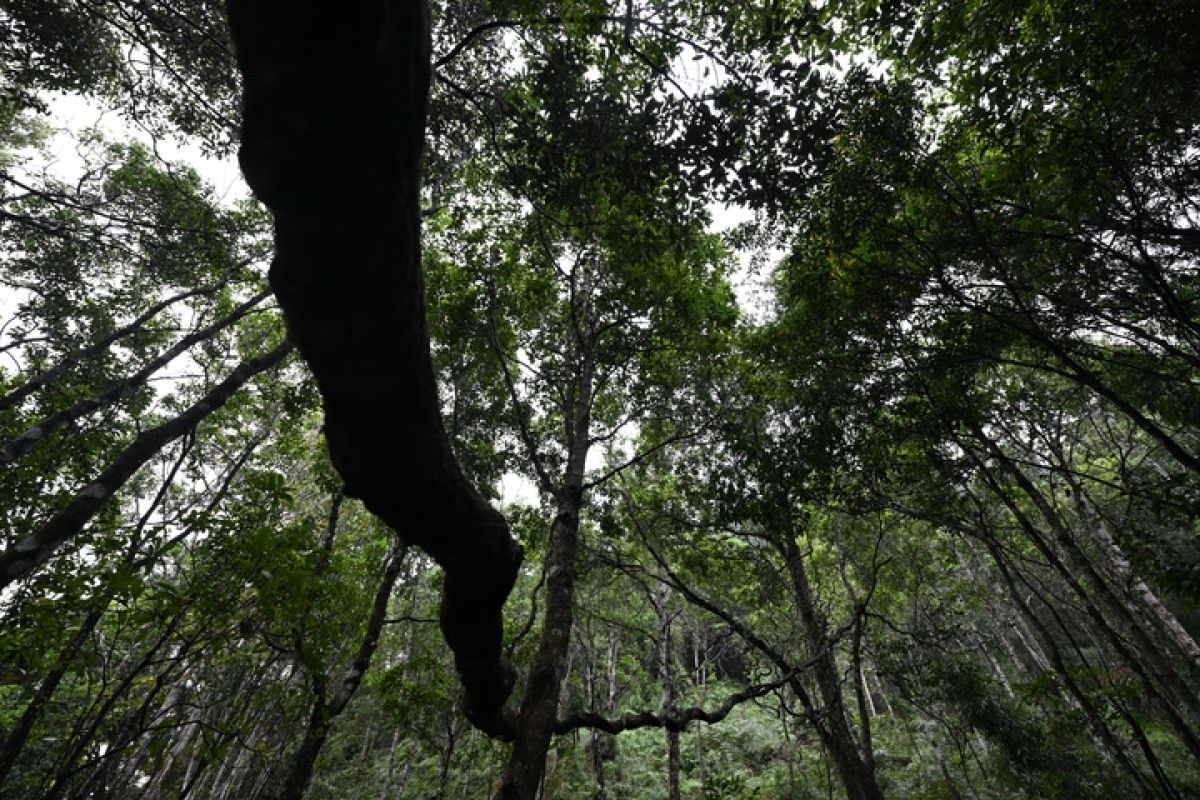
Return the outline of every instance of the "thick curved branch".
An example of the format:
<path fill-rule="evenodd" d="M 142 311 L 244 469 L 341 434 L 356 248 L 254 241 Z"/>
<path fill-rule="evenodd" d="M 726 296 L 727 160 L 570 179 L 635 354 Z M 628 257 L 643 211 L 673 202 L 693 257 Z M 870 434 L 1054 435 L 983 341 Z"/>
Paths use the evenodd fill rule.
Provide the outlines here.
<path fill-rule="evenodd" d="M 502 607 L 514 583 L 522 555 L 505 522 L 464 477 L 444 429 L 430 354 L 420 253 L 420 170 L 430 75 L 429 13 L 423 1 L 356 0 L 334 12 L 320 5 L 271 0 L 230 0 L 227 7 L 244 88 L 241 166 L 251 188 L 275 215 L 276 253 L 269 278 L 285 316 L 289 336 L 311 369 L 324 400 L 326 436 L 332 461 L 345 483 L 346 495 L 357 498 L 411 544 L 422 547 L 446 572 L 440 621 L 465 689 L 469 717 L 484 723 L 504 705 L 515 678 L 501 659 Z"/>

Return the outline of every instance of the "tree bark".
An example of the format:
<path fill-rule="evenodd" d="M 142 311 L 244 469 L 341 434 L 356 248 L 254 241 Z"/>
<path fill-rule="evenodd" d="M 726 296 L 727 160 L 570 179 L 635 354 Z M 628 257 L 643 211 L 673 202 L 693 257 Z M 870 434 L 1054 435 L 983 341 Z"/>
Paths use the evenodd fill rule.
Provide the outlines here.
<path fill-rule="evenodd" d="M 662 693 L 662 707 L 664 715 L 673 716 L 677 711 L 676 695 L 671 668 L 671 618 L 668 589 L 665 582 L 659 581 L 655 587 L 654 606 L 658 622 L 657 651 L 657 663 Z M 668 726 L 664 732 L 667 750 L 668 800 L 681 800 L 681 779 L 680 730 Z"/>
<path fill-rule="evenodd" d="M 53 668 L 43 678 L 30 701 L 0 746 L 0 787 L 2 787 L 23 748 L 33 727 L 38 721 L 70 667 L 78 651 L 95 629 L 108 605 L 110 599 L 106 596 L 92 606 L 77 632 L 60 652 Z"/>
<path fill-rule="evenodd" d="M 1200 647 L 1153 591 L 1134 571 L 1132 564 L 1108 530 L 1103 520 L 1084 495 L 1078 482 L 1069 479 L 1072 486 L 1077 515 L 1090 535 L 1105 563 L 1108 571 L 1121 587 L 1134 596 L 1157 622 L 1176 649 L 1186 657 L 1193 667 L 1200 668 Z"/>
<path fill-rule="evenodd" d="M 109 404 L 129 396 L 146 383 L 151 376 L 194 345 L 206 341 L 244 317 L 269 294 L 264 291 L 246 301 L 225 317 L 185 337 L 157 356 L 131 376 L 97 395 L 81 400 L 69 407 L 42 420 L 0 448 L 0 466 L 4 466 L 23 456 L 44 440 L 51 433 L 65 425 Z"/>
<path fill-rule="evenodd" d="M 277 365 L 291 352 L 292 345 L 284 343 L 265 354 L 243 362 L 228 377 L 181 414 L 157 427 L 144 431 L 94 480 L 33 533 L 0 554 L 0 589 L 21 578 L 51 557 L 59 546 L 78 533 L 100 509 L 138 470 L 167 444 L 194 429 L 206 418 L 221 407 L 253 377 Z"/>
<path fill-rule="evenodd" d="M 484 729 L 495 730 L 495 716 L 512 690 L 513 674 L 501 660 L 502 607 L 516 579 L 522 553 L 501 515 L 490 507 L 463 476 L 444 430 L 429 349 L 420 254 L 419 184 L 430 70 L 429 19 L 425 0 L 357 0 L 333 13 L 325 7 L 274 0 L 228 0 L 228 12 L 243 84 L 242 168 L 250 187 L 275 215 L 276 254 L 269 278 L 284 314 L 290 337 L 311 369 L 324 401 L 326 438 L 333 463 L 344 480 L 347 495 L 358 498 L 408 542 L 423 548 L 446 571 L 440 622 L 465 690 L 468 716 Z"/>
<path fill-rule="evenodd" d="M 850 800 L 882 800 L 883 795 L 875 779 L 872 755 L 863 752 L 849 723 L 840 674 L 836 663 L 833 647 L 820 614 L 808 579 L 803 557 L 792 533 L 786 530 L 782 535 L 781 547 L 792 586 L 792 593 L 797 605 L 813 661 L 813 668 L 826 722 L 826 745 L 837 766 L 838 771 Z"/>
<path fill-rule="evenodd" d="M 1155 793 L 1149 785 L 1109 726 L 1105 716 L 1074 678 L 1052 635 L 1023 597 L 1001 548 L 985 536 L 983 542 L 1000 574 L 1011 598 L 1021 614 L 1040 634 L 1055 673 L 1059 678 L 1069 697 L 1073 698 L 1075 706 L 1082 711 L 1093 734 L 1137 786 L 1142 796 L 1148 800 L 1155 797 Z"/>
<path fill-rule="evenodd" d="M 44 386 L 55 380 L 77 364 L 95 357 L 107 350 L 112 344 L 142 329 L 145 324 L 169 306 L 189 298 L 213 293 L 227 284 L 231 275 L 227 273 L 224 277 L 212 284 L 178 293 L 155 304 L 136 318 L 107 336 L 88 346 L 81 348 L 66 356 L 54 366 L 32 377 L 23 384 L 0 398 L 0 411 L 5 411 L 16 406 L 23 400 Z"/>
<path fill-rule="evenodd" d="M 539 646 L 531 667 L 517 722 L 517 735 L 496 800 L 535 800 L 544 773 L 546 755 L 555 726 L 560 689 L 565 673 L 573 619 L 574 572 L 582 494 L 579 483 L 562 492 L 551 531 L 545 614 Z"/>
<path fill-rule="evenodd" d="M 312 778 L 317 760 L 335 720 L 345 709 L 361 684 L 376 649 L 382 629 L 386 621 L 388 604 L 397 579 L 403 566 L 407 548 L 398 541 L 386 559 L 364 635 L 350 667 L 332 698 L 326 698 L 327 678 L 314 681 L 316 688 L 309 723 L 300 747 L 291 760 L 283 785 L 276 796 L 280 800 L 300 800 L 307 790 Z M 331 515 L 336 515 L 336 505 Z"/>

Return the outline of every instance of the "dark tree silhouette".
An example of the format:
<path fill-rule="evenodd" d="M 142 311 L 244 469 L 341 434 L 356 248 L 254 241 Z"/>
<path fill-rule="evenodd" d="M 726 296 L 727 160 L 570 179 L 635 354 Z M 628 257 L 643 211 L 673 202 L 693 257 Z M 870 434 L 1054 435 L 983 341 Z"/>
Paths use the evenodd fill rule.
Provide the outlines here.
<path fill-rule="evenodd" d="M 513 674 L 501 659 L 502 607 L 514 582 L 522 555 L 502 516 L 491 508 L 464 477 L 443 427 L 429 349 L 420 254 L 419 183 L 430 75 L 428 9 L 422 0 L 360 0 L 335 11 L 276 0 L 230 0 L 229 18 L 243 80 L 244 114 L 240 159 L 248 184 L 274 214 L 277 249 L 269 280 L 285 315 L 288 334 L 312 370 L 323 396 L 328 447 L 349 496 L 359 498 L 408 542 L 421 547 L 446 570 L 440 622 L 465 688 L 469 717 L 486 730 L 512 690 Z"/>

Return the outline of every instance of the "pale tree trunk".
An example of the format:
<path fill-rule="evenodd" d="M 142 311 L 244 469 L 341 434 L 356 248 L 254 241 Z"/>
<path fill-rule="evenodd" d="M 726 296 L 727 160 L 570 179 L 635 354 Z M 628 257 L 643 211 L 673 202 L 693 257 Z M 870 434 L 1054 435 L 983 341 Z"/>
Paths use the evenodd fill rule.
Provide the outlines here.
<path fill-rule="evenodd" d="M 394 729 L 389 750 L 387 765 L 380 793 L 380 800 L 389 800 L 389 792 L 394 772 L 396 752 L 397 752 L 400 735 L 400 730 L 398 727 Z"/>
<path fill-rule="evenodd" d="M 1009 698 L 1015 698 L 1016 696 L 1008 677 L 979 632 L 975 631 L 969 634 L 972 648 L 977 650 L 983 657 L 990 667 L 994 676 Z"/>
<path fill-rule="evenodd" d="M 699 784 L 699 792 L 701 797 L 705 796 L 707 781 L 707 766 L 704 734 L 706 729 L 706 725 L 695 725 L 695 733 L 697 756 L 697 765 Z M 701 653 L 698 645 L 696 661 L 699 671 L 699 680 L 702 701 L 705 705 L 708 697 L 707 662 Z M 789 751 L 789 770 L 793 769 L 790 760 L 791 756 Z"/>
<path fill-rule="evenodd" d="M 607 792 L 604 762 L 605 750 L 605 733 L 593 728 L 589 733 L 588 752 L 595 785 L 593 800 L 606 800 Z M 589 709 L 601 708 L 597 659 L 594 655 L 593 648 L 589 647 L 589 651 L 584 661 L 584 678 L 585 700 Z"/>
<path fill-rule="evenodd" d="M 1075 680 L 1051 633 L 1033 611 L 1022 594 L 1000 548 L 988 538 L 983 538 L 984 543 L 1012 599 L 1023 617 L 1040 635 L 1053 669 L 1073 703 L 1083 714 L 1093 735 L 1101 744 L 1101 749 L 1109 754 L 1138 787 L 1140 794 L 1147 800 L 1152 800 L 1156 795 L 1130 757 L 1108 723 L 1102 710 L 1097 707 L 1089 696 Z"/>
<path fill-rule="evenodd" d="M 1132 564 L 1110 533 L 1103 520 L 1085 496 L 1077 482 L 1071 481 L 1077 514 L 1103 559 L 1108 571 L 1116 582 L 1140 602 L 1157 622 L 1175 648 L 1196 668 L 1200 668 L 1200 647 L 1144 581 L 1134 572 Z"/>
<path fill-rule="evenodd" d="M 865 710 L 868 715 L 873 718 L 879 715 L 867 680 L 865 668 L 860 662 L 857 670 L 860 690 L 865 701 Z"/>
<path fill-rule="evenodd" d="M 658 623 L 657 630 L 656 652 L 659 677 L 662 689 L 662 715 L 671 717 L 677 712 L 676 695 L 671 666 L 672 617 L 669 600 L 668 588 L 665 582 L 659 580 L 656 585 L 653 601 Z M 680 731 L 667 727 L 664 731 L 667 753 L 668 800 L 681 800 L 681 774 Z"/>
<path fill-rule="evenodd" d="M 874 673 L 876 685 L 886 713 L 890 716 L 895 716 L 894 710 L 890 702 L 884 683 L 877 673 Z"/>
<path fill-rule="evenodd" d="M 620 692 L 618 680 L 619 676 L 619 638 L 615 632 L 610 632 L 608 651 L 607 674 L 607 710 L 610 715 L 614 715 L 617 709 Z M 618 737 L 610 735 L 601 740 L 605 745 L 604 754 L 607 760 L 612 762 L 613 768 L 612 775 L 614 783 L 619 786 L 621 782 L 621 772 L 619 756 L 619 744 Z"/>
<path fill-rule="evenodd" d="M 199 724 L 195 719 L 184 725 L 171 748 L 159 767 L 154 777 L 145 790 L 143 796 L 148 800 L 156 800 L 163 796 L 164 786 L 174 764 L 181 759 L 191 745 L 194 737 L 199 729 Z M 186 772 L 185 777 L 180 788 L 187 786 Z"/>
<path fill-rule="evenodd" d="M 1184 682 L 1121 599 L 1113 592 L 1106 579 L 1096 571 L 1055 510 L 1041 492 L 977 425 L 971 430 L 977 440 L 988 450 L 1001 470 L 1015 481 L 1049 527 L 1053 538 L 1072 565 L 1070 569 L 1047 537 L 999 483 L 991 468 L 976 456 L 976 464 L 989 489 L 1006 508 L 1027 536 L 1084 606 L 1087 613 L 1113 649 L 1138 676 L 1146 690 L 1194 758 L 1200 762 L 1200 738 L 1179 706 L 1200 714 L 1200 702 L 1191 688 Z M 1094 589 L 1094 594 L 1085 587 L 1084 580 Z"/>

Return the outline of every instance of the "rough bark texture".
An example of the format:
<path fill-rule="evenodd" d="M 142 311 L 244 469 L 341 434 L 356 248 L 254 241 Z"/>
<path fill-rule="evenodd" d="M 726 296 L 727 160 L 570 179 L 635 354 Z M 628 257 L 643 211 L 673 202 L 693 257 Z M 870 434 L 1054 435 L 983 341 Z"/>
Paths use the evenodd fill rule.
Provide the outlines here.
<path fill-rule="evenodd" d="M 356 0 L 335 8 L 273 0 L 229 0 L 228 11 L 245 93 L 240 161 L 249 185 L 276 216 L 276 255 L 269 279 L 283 310 L 289 335 L 313 372 L 324 400 L 326 437 L 332 459 L 351 497 L 357 497 L 409 542 L 422 548 L 446 570 L 441 622 L 466 691 L 469 717 L 484 726 L 510 695 L 512 672 L 501 660 L 501 610 L 517 574 L 521 553 L 503 518 L 480 497 L 461 472 L 443 427 L 429 349 L 420 254 L 418 192 L 430 69 L 428 15 L 424 0 Z"/>
<path fill-rule="evenodd" d="M 582 491 L 577 485 L 564 491 L 558 503 L 558 511 L 550 533 L 550 565 L 547 582 L 545 616 L 538 650 L 532 663 L 517 723 L 517 735 L 499 791 L 494 795 L 495 800 L 533 800 L 537 795 L 544 774 L 547 751 L 556 726 L 559 694 L 565 673 L 573 620 L 574 574 Z"/>

